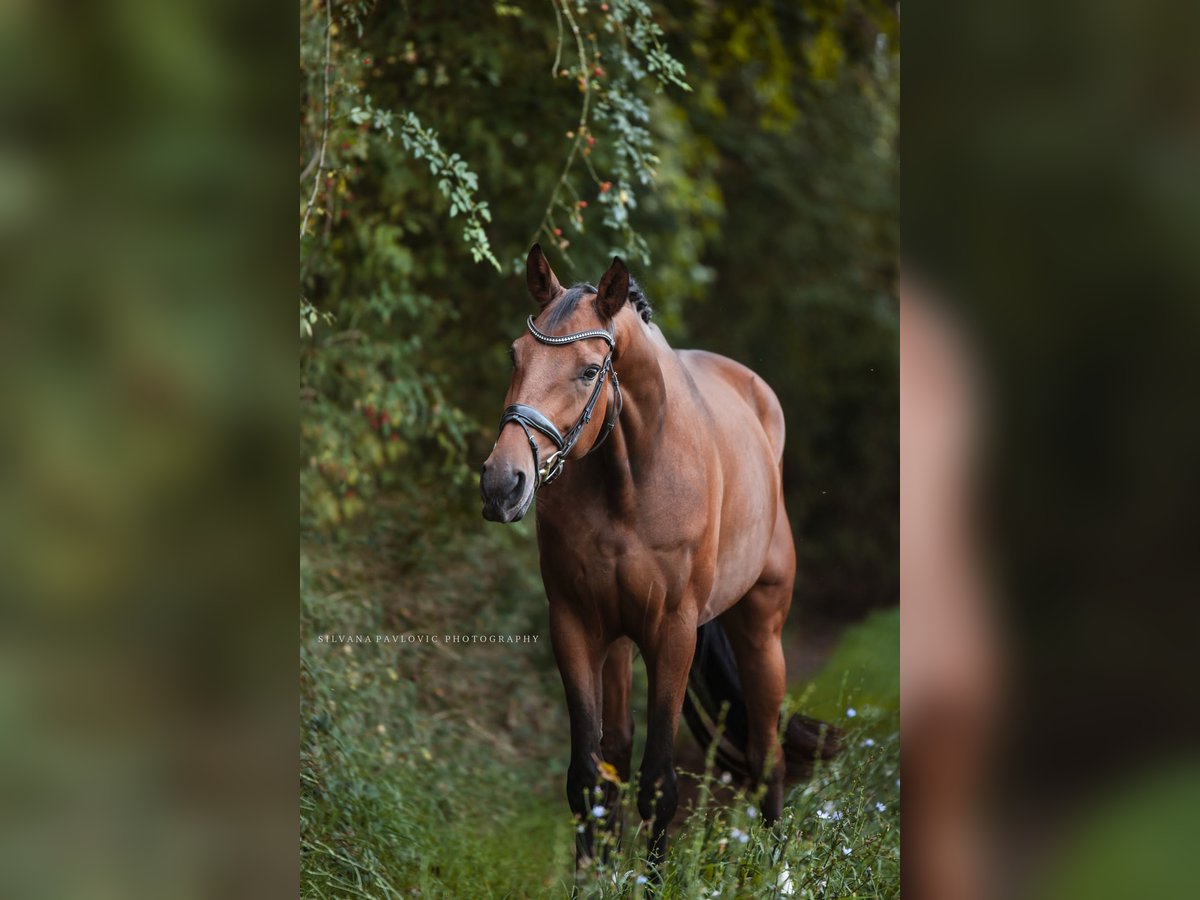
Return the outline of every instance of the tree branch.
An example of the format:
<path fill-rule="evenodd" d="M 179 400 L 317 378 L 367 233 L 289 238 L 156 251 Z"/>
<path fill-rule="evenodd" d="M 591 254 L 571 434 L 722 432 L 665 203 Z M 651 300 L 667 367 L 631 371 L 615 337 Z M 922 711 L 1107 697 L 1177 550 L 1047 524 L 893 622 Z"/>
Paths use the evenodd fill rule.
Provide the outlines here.
<path fill-rule="evenodd" d="M 322 133 L 313 188 L 304 213 L 300 230 L 300 240 L 306 235 L 308 222 L 318 194 L 324 169 L 330 116 L 330 90 L 329 83 L 331 48 L 331 27 L 332 23 L 331 0 L 326 0 L 326 10 L 327 16 L 325 32 L 325 48 L 323 72 L 324 84 Z"/>

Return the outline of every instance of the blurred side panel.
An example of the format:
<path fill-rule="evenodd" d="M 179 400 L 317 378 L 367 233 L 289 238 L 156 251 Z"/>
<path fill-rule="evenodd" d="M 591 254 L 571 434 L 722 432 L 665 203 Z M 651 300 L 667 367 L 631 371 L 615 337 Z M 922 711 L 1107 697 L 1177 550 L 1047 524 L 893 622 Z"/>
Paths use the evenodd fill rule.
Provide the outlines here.
<path fill-rule="evenodd" d="M 1199 790 L 1196 635 L 1200 633 L 1200 417 L 1196 416 L 1200 341 L 1200 78 L 1200 6 L 1182 3 L 987 3 L 970 1 L 907 7 L 902 139 L 904 268 L 930 286 L 984 390 L 984 440 L 972 459 L 982 481 L 969 506 L 979 529 L 973 564 L 996 613 L 990 633 L 1007 702 L 976 705 L 974 717 L 996 736 L 960 789 L 962 816 L 989 812 L 991 868 L 970 895 L 1065 897 L 1200 896 L 1190 856 L 1192 831 L 1179 819 L 1184 800 Z M 909 782 L 905 795 L 906 878 L 923 875 L 907 865 L 939 856 L 915 823 L 932 795 Z M 906 582 L 902 600 L 905 647 L 932 626 Z M 905 710 L 905 768 L 925 766 L 919 755 L 932 738 Z M 927 582 L 949 591 L 959 576 L 950 568 Z M 945 384 L 926 394 L 936 404 Z M 943 646 L 964 638 L 943 633 Z"/>
<path fill-rule="evenodd" d="M 279 162 L 294 156 L 296 7 L 228 2 L 48 4 L 19 1 L 0 5 L 0 463 L 0 895 L 11 897 L 173 898 L 295 895 L 294 588 L 295 304 L 294 183 Z"/>

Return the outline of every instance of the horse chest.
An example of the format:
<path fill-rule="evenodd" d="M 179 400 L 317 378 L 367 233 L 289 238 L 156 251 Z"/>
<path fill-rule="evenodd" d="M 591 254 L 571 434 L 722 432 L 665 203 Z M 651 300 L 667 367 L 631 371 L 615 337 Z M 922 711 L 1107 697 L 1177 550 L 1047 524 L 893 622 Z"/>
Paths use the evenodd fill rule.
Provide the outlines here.
<path fill-rule="evenodd" d="M 597 616 L 610 631 L 634 634 L 665 613 L 669 614 L 691 599 L 707 596 L 714 579 L 712 559 L 696 541 L 649 539 L 631 529 L 609 529 L 602 532 L 582 532 L 573 538 L 559 534 L 539 539 L 543 576 L 550 602 L 566 603 Z"/>

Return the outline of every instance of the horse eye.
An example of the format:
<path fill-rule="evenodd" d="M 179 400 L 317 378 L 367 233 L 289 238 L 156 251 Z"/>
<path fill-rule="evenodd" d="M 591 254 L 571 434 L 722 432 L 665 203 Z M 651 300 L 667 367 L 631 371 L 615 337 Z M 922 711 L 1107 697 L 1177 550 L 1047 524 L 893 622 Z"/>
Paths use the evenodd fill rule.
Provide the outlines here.
<path fill-rule="evenodd" d="M 599 373 L 599 367 L 594 365 L 590 365 L 583 371 L 583 377 L 587 380 L 592 380 Z"/>

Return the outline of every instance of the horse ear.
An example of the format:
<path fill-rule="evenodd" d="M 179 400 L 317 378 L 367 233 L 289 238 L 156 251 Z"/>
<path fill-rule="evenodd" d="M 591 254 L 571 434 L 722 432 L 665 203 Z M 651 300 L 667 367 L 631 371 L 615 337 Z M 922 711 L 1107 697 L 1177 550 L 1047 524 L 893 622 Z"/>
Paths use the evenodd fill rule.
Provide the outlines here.
<path fill-rule="evenodd" d="M 542 309 L 561 291 L 561 286 L 539 244 L 535 243 L 529 253 L 527 260 L 527 284 L 531 295 Z"/>
<path fill-rule="evenodd" d="M 630 279 L 628 269 L 619 257 L 614 257 L 610 266 L 599 282 L 595 302 L 596 311 L 602 320 L 607 321 L 614 317 L 628 299 Z"/>

